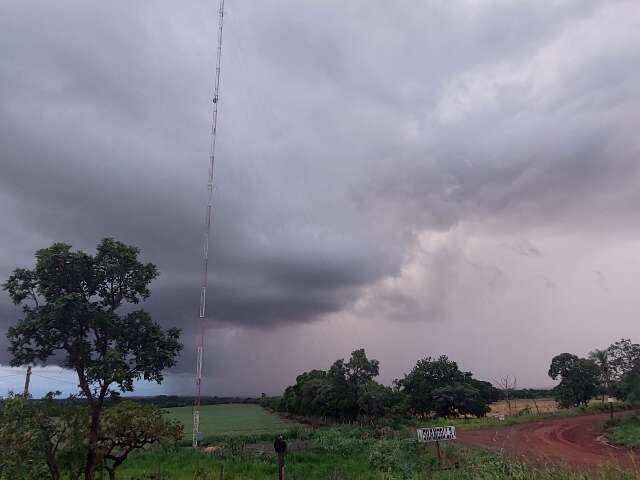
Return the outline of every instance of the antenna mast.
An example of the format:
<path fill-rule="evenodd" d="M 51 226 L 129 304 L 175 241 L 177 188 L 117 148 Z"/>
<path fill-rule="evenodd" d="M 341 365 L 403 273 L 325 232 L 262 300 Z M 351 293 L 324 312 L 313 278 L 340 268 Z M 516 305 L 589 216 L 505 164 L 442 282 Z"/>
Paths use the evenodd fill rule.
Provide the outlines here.
<path fill-rule="evenodd" d="M 196 374 L 196 397 L 194 402 L 193 417 L 192 444 L 195 449 L 198 445 L 200 430 L 200 418 L 202 371 L 205 328 L 206 302 L 206 296 L 208 284 L 208 258 L 212 217 L 215 156 L 217 129 L 218 109 L 221 65 L 224 6 L 225 0 L 220 0 L 219 6 L 217 48 L 217 52 L 215 76 L 211 130 L 208 183 L 208 197 L 205 220 L 205 230 L 203 248 L 203 271 L 200 298 L 199 318 L 200 328 L 196 351 L 197 355 Z"/>

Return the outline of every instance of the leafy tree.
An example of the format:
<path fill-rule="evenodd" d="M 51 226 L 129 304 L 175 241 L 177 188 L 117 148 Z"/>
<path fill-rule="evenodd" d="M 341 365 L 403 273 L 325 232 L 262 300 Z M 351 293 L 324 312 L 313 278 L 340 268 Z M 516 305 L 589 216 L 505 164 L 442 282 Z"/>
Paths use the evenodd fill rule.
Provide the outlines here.
<path fill-rule="evenodd" d="M 640 365 L 636 365 L 630 372 L 626 373 L 619 385 L 617 394 L 626 400 L 626 402 L 636 405 L 640 404 Z"/>
<path fill-rule="evenodd" d="M 335 361 L 328 371 L 314 370 L 299 375 L 296 379 L 296 384 L 286 388 L 281 403 L 281 408 L 291 413 L 303 415 L 319 416 L 343 419 L 355 419 L 360 415 L 375 416 L 383 414 L 387 399 L 382 397 L 392 391 L 379 385 L 373 380 L 379 373 L 379 362 L 373 359 L 369 360 L 364 349 L 352 351 L 351 357 L 347 363 L 343 358 Z"/>
<path fill-rule="evenodd" d="M 157 407 L 150 405 L 142 405 L 128 401 L 123 401 L 105 410 L 99 440 L 99 446 L 100 456 L 105 460 L 105 467 L 111 480 L 115 479 L 116 468 L 121 465 L 132 451 L 145 448 L 150 445 L 166 442 L 174 443 L 182 438 L 183 426 L 179 421 L 167 417 L 167 414 Z"/>
<path fill-rule="evenodd" d="M 393 393 L 390 388 L 376 382 L 370 381 L 362 390 L 358 399 L 358 407 L 361 414 L 368 417 L 376 418 L 384 416 L 387 411 L 393 406 Z"/>
<path fill-rule="evenodd" d="M 347 363 L 345 372 L 348 383 L 357 390 L 361 389 L 379 375 L 379 361 L 374 359 L 369 360 L 363 348 L 361 348 L 352 352 L 349 362 Z"/>
<path fill-rule="evenodd" d="M 395 380 L 392 387 L 387 387 L 374 381 L 379 373 L 379 361 L 368 358 L 364 349 L 353 350 L 348 362 L 338 358 L 327 371 L 315 370 L 298 375 L 296 384 L 286 388 L 280 403 L 281 410 L 300 415 L 319 416 L 340 419 L 351 419 L 362 418 L 373 419 L 386 415 L 405 415 L 409 411 L 418 414 L 429 414 L 433 411 L 448 415 L 452 412 L 482 416 L 488 411 L 487 404 L 499 397 L 500 392 L 489 383 L 473 379 L 471 372 L 461 372 L 456 363 L 443 356 L 437 359 L 428 357 L 417 362 L 416 366 L 401 380 Z"/>
<path fill-rule="evenodd" d="M 579 357 L 573 354 L 567 353 L 563 353 L 553 357 L 548 373 L 549 377 L 556 380 L 558 376 L 563 377 L 569 376 L 570 372 L 574 370 L 579 360 Z"/>
<path fill-rule="evenodd" d="M 611 364 L 610 361 L 609 349 L 599 350 L 601 349 L 596 349 L 589 353 L 589 359 L 593 360 L 598 367 L 600 372 L 599 378 L 602 395 L 602 403 L 604 403 L 606 394 L 611 395 L 612 390 L 612 386 L 614 382 L 614 369 Z"/>
<path fill-rule="evenodd" d="M 88 402 L 90 412 L 85 470 L 85 479 L 94 480 L 97 467 L 100 422 L 105 400 L 118 391 L 132 391 L 134 381 L 141 378 L 160 383 L 163 379 L 163 370 L 174 365 L 175 359 L 181 348 L 178 329 L 163 330 L 143 309 L 136 309 L 120 315 L 119 310 L 125 304 L 134 305 L 150 296 L 149 284 L 158 274 L 155 266 L 138 260 L 139 249 L 108 238 L 99 243 L 95 256 L 72 250 L 70 245 L 58 243 L 36 252 L 36 266 L 34 270 L 16 269 L 3 286 L 15 303 L 23 306 L 24 316 L 7 334 L 13 359 L 10 363 L 15 366 L 32 363 L 46 364 L 53 356 L 56 362 L 62 357 L 62 365 L 77 372 L 80 391 Z"/>
<path fill-rule="evenodd" d="M 460 371 L 456 362 L 449 360 L 447 356 L 443 355 L 436 359 L 429 357 L 419 360 L 414 368 L 403 379 L 396 382 L 400 389 L 408 395 L 409 408 L 416 414 L 423 415 L 428 414 L 435 410 L 434 393 L 437 389 L 449 386 L 458 383 L 463 383 L 465 379 L 465 374 Z"/>
<path fill-rule="evenodd" d="M 555 380 L 560 376 L 561 382 L 554 390 L 556 399 L 562 407 L 566 407 L 583 405 L 587 405 L 590 399 L 594 397 L 598 390 L 600 371 L 597 365 L 593 360 L 580 358 L 574 354 L 564 353 L 553 357 L 548 373 L 551 378 Z"/>
<path fill-rule="evenodd" d="M 640 345 L 632 343 L 629 339 L 621 339 L 608 347 L 607 350 L 608 363 L 613 381 L 620 382 L 622 381 L 624 376 L 634 368 L 640 361 Z"/>
<path fill-rule="evenodd" d="M 484 417 L 490 409 L 480 394 L 479 390 L 469 384 L 461 383 L 456 383 L 436 389 L 433 393 L 434 410 L 438 416 L 447 417 L 461 415 L 473 415 L 479 417 Z"/>
<path fill-rule="evenodd" d="M 303 373 L 296 378 L 296 384 L 286 388 L 281 401 L 281 409 L 294 414 L 318 415 L 322 415 L 319 408 L 315 404 L 317 398 L 320 390 L 326 383 L 327 372 L 319 370 L 311 370 L 313 371 Z"/>
<path fill-rule="evenodd" d="M 501 400 L 503 396 L 501 391 L 497 388 L 493 386 L 490 382 L 481 380 L 473 379 L 470 372 L 465 372 L 465 379 L 464 383 L 472 387 L 478 391 L 479 397 L 484 403 L 489 404 Z"/>

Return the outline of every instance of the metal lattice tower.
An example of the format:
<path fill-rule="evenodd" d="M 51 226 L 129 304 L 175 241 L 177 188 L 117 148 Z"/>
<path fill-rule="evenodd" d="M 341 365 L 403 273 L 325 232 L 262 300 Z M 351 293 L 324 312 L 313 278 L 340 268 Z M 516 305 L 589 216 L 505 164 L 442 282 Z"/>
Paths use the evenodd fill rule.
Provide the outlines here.
<path fill-rule="evenodd" d="M 222 41 L 224 10 L 225 0 L 220 0 L 219 6 L 218 25 L 217 51 L 212 115 L 208 181 L 207 185 L 208 193 L 205 222 L 205 230 L 203 248 L 203 262 L 202 283 L 200 297 L 199 322 L 199 333 L 196 350 L 197 357 L 196 370 L 196 396 L 193 411 L 193 420 L 192 443 L 194 448 L 198 446 L 200 429 L 201 386 L 202 382 L 202 370 L 205 332 L 206 298 L 208 283 L 208 263 L 212 216 L 216 140 L 217 134 L 218 108 L 220 81 L 222 49 Z"/>

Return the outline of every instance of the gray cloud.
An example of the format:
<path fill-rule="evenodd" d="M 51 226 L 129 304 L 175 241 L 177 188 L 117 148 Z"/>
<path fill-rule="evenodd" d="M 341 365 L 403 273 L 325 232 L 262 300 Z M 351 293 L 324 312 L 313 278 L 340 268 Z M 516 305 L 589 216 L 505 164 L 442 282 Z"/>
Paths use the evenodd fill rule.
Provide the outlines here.
<path fill-rule="evenodd" d="M 505 243 L 505 247 L 520 255 L 527 257 L 542 257 L 542 252 L 532 243 L 526 239 L 523 239 L 506 244 Z"/>
<path fill-rule="evenodd" d="M 363 0 L 348 3 L 272 0 L 256 3 L 228 2 L 223 63 L 220 128 L 211 259 L 210 324 L 214 339 L 229 329 L 251 330 L 251 340 L 223 350 L 229 357 L 264 348 L 266 363 L 276 355 L 264 343 L 272 332 L 305 327 L 342 316 L 360 318 L 364 339 L 369 318 L 403 319 L 455 324 L 457 291 L 475 282 L 499 293 L 518 284 L 518 269 L 503 264 L 530 256 L 546 268 L 552 236 L 634 232 L 640 168 L 637 161 L 638 81 L 637 13 L 631 1 L 499 2 L 396 2 L 392 9 Z M 109 235 L 141 247 L 145 258 L 158 264 L 161 274 L 148 307 L 162 323 L 183 326 L 187 345 L 196 327 L 212 75 L 215 47 L 215 5 L 203 1 L 180 6 L 168 1 L 122 6 L 77 2 L 7 2 L 0 5 L 0 237 L 0 277 L 5 278 L 13 268 L 30 265 L 34 250 L 60 240 L 90 251 L 100 238 Z M 488 236 L 519 255 L 511 260 L 491 251 L 491 258 L 477 258 L 471 238 Z M 416 247 L 422 232 L 452 233 L 435 249 Z M 0 296 L 0 327 L 5 328 L 19 313 Z M 531 272 L 530 278 L 542 278 L 547 291 L 565 282 L 542 270 Z M 212 375 L 224 375 L 213 367 L 225 363 L 220 354 L 211 354 Z M 180 370 L 190 371 L 192 360 L 188 344 Z M 314 354 L 319 361 L 337 352 L 329 349 Z"/>

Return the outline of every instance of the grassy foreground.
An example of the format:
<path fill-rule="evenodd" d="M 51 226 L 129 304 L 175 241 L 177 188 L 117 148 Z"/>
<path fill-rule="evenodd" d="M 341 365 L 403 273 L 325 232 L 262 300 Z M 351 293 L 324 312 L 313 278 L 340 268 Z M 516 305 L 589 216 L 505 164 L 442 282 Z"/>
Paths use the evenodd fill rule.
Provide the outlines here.
<path fill-rule="evenodd" d="M 225 480 L 264 480 L 277 478 L 277 468 L 271 445 L 275 434 L 284 432 L 292 450 L 287 456 L 287 480 L 422 480 L 429 478 L 444 480 L 640 480 L 640 474 L 613 469 L 607 471 L 583 473 L 570 471 L 556 466 L 534 467 L 504 457 L 499 454 L 466 449 L 447 443 L 444 449 L 447 466 L 458 465 L 455 469 L 438 471 L 434 447 L 416 443 L 414 429 L 400 423 L 395 428 L 346 426 L 323 427 L 315 430 L 304 428 L 270 413 L 255 405 L 218 405 L 203 407 L 202 423 L 205 434 L 203 445 L 222 447 L 222 456 L 207 454 L 184 446 L 166 450 L 159 449 L 134 455 L 117 471 L 120 480 L 219 480 L 222 466 Z M 601 410 L 598 406 L 585 409 L 556 412 L 540 416 L 528 415 L 507 418 L 503 421 L 488 418 L 467 420 L 426 421 L 417 426 L 430 426 L 454 424 L 459 428 L 473 428 L 524 423 L 549 417 L 594 413 Z M 640 419 L 633 417 L 616 425 L 618 434 L 626 438 L 640 442 Z M 170 409 L 170 413 L 185 424 L 187 438 L 191 433 L 191 407 Z M 427 471 L 434 469 L 429 477 Z"/>
<path fill-rule="evenodd" d="M 200 430 L 206 437 L 215 436 L 275 434 L 293 428 L 296 424 L 269 412 L 258 405 L 248 404 L 223 404 L 221 405 L 205 405 L 201 407 L 201 417 Z M 192 431 L 192 407 L 179 407 L 166 410 L 173 416 L 184 424 L 185 439 L 191 439 Z"/>
<path fill-rule="evenodd" d="M 443 449 L 447 464 L 451 466 L 457 464 L 459 468 L 443 471 L 433 471 L 431 477 L 427 476 L 428 469 L 437 467 L 433 446 L 418 444 L 409 430 L 395 431 L 388 428 L 330 427 L 311 431 L 295 430 L 289 433 L 290 444 L 298 448 L 287 455 L 287 480 L 422 480 L 429 478 L 440 480 L 588 480 L 640 480 L 640 476 L 617 470 L 595 473 L 576 473 L 556 467 L 533 467 L 507 459 L 498 454 L 469 450 L 449 444 Z M 220 439 L 215 444 L 224 448 L 223 458 L 198 452 L 186 447 L 141 453 L 131 457 L 117 473 L 120 480 L 162 479 L 189 480 L 220 480 L 220 466 L 224 466 L 224 480 L 264 480 L 277 478 L 277 467 L 266 434 L 261 443 L 245 442 L 243 437 L 234 436 Z"/>

